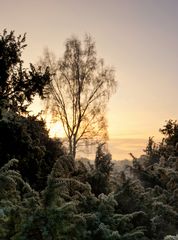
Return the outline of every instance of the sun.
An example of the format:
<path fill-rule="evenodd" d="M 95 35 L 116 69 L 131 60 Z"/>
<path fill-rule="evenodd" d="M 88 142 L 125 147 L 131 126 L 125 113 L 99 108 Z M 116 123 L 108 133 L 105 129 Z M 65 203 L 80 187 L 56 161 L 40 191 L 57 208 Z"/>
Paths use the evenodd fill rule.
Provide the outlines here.
<path fill-rule="evenodd" d="M 65 137 L 65 133 L 62 126 L 59 122 L 55 122 L 57 123 L 52 123 L 49 130 L 49 136 L 53 138 L 56 137 L 60 138 L 64 138 Z"/>
<path fill-rule="evenodd" d="M 52 138 L 65 138 L 65 132 L 61 123 L 59 122 L 54 122 L 51 120 L 52 119 L 48 117 L 46 121 L 47 128 L 49 131 L 49 136 Z"/>

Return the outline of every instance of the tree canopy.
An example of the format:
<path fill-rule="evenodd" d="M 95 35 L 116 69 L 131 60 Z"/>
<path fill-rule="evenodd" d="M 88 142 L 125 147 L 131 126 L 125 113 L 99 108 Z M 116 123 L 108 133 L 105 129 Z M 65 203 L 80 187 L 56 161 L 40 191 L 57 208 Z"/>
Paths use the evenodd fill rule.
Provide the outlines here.
<path fill-rule="evenodd" d="M 44 97 L 45 87 L 50 81 L 50 76 L 49 72 L 47 68 L 43 70 L 39 67 L 35 68 L 34 65 L 30 64 L 30 69 L 25 69 L 23 66 L 22 53 L 26 46 L 25 42 L 26 38 L 26 35 L 19 35 L 17 38 L 14 34 L 14 30 L 9 33 L 5 29 L 2 34 L 0 32 L 0 107 L 13 110 L 15 112 L 26 112 L 27 108 L 32 101 L 35 95 L 37 94 L 41 97 Z"/>
<path fill-rule="evenodd" d="M 7 111 L 2 111 L 2 117 L 0 120 L 0 166 L 2 166 L 13 158 L 19 159 L 18 169 L 22 175 L 24 180 L 26 180 L 33 188 L 38 189 L 43 189 L 47 182 L 47 177 L 51 170 L 56 159 L 61 156 L 65 152 L 60 139 L 52 139 L 50 138 L 46 129 L 45 123 L 41 118 L 41 120 L 34 116 L 27 116 L 29 117 L 20 116 L 15 113 Z"/>
<path fill-rule="evenodd" d="M 104 59 L 97 59 L 95 44 L 90 36 L 86 36 L 83 43 L 77 37 L 72 37 L 66 41 L 65 50 L 63 57 L 56 61 L 53 55 L 48 51 L 46 51 L 41 63 L 44 67 L 49 66 L 52 77 L 49 87 L 49 91 L 48 106 L 54 114 L 57 120 L 61 122 L 65 131 L 69 144 L 69 153 L 75 158 L 77 145 L 78 146 L 83 143 L 98 142 L 102 139 L 107 139 L 107 124 L 105 116 L 106 106 L 109 99 L 116 87 L 116 82 L 113 69 L 104 65 Z"/>
<path fill-rule="evenodd" d="M 30 70 L 23 67 L 22 53 L 26 46 L 25 41 L 25 34 L 16 37 L 14 31 L 8 33 L 5 29 L 1 35 L 0 33 L 0 166 L 2 166 L 13 158 L 17 158 L 19 161 L 19 169 L 24 179 L 30 183 L 33 188 L 43 189 L 46 184 L 47 176 L 51 170 L 54 162 L 57 157 L 61 156 L 64 152 L 61 141 L 58 139 L 53 140 L 49 138 L 45 123 L 42 119 L 40 121 L 37 116 L 29 116 L 27 108 L 34 98 L 37 93 L 43 99 L 47 84 L 50 82 L 50 74 L 47 68 L 43 69 L 39 67 L 35 68 L 31 63 Z"/>

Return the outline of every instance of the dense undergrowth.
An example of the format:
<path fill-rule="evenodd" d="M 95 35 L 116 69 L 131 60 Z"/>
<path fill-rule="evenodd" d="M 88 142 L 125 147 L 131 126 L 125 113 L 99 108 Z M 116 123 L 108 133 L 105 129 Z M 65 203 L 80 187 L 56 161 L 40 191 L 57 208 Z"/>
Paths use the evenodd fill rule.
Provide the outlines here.
<path fill-rule="evenodd" d="M 104 145 L 99 145 L 97 151 L 94 165 L 81 162 L 73 159 L 61 150 L 54 161 L 50 173 L 46 172 L 47 181 L 38 187 L 36 178 L 22 178 L 21 170 L 25 160 L 18 154 L 19 160 L 14 158 L 6 162 L 0 169 L 0 184 L 1 188 L 0 197 L 0 239 L 13 239 L 11 240 L 32 239 L 42 240 L 51 239 L 77 239 L 121 239 L 125 240 L 138 239 L 177 239 L 176 237 L 178 226 L 178 168 L 177 143 L 171 141 L 178 132 L 173 132 L 172 136 L 165 134 L 164 141 L 160 144 L 156 145 L 151 138 L 150 138 L 144 155 L 137 159 L 133 159 L 133 166 L 126 169 L 127 173 L 121 172 L 114 175 L 112 171 L 113 167 L 110 154 L 105 150 Z M 38 166 L 34 175 L 39 177 L 42 170 Z M 4 120 L 8 126 L 12 125 L 3 118 L 0 121 L 0 126 L 4 126 Z M 45 158 L 41 159 L 36 157 L 37 164 L 41 167 L 41 161 L 46 161 Z M 31 188 L 29 182 L 37 189 Z M 175 126 L 176 128 L 178 124 L 172 122 Z M 25 141 L 22 139 L 18 138 L 18 141 Z M 3 139 L 1 139 L 1 147 L 3 143 Z M 58 149 L 62 147 L 60 142 Z M 10 128 L 15 131 L 16 127 Z M 26 157 L 31 156 L 28 152 Z M 49 169 L 48 164 L 45 168 Z M 33 121 L 39 121 L 34 118 Z M 13 156 L 16 157 L 15 151 Z"/>

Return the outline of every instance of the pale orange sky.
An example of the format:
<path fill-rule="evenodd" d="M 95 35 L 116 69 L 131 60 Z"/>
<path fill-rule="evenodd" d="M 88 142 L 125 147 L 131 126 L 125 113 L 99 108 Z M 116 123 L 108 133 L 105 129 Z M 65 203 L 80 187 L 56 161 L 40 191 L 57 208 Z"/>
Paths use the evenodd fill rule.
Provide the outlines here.
<path fill-rule="evenodd" d="M 25 51 L 24 56 L 26 66 L 29 62 L 36 63 L 46 47 L 55 52 L 57 56 L 61 56 L 64 50 L 64 43 L 67 38 L 74 34 L 82 39 L 85 33 L 91 34 L 95 40 L 98 56 L 105 59 L 106 64 L 114 67 L 118 81 L 118 90 L 109 103 L 107 116 L 110 136 L 110 148 L 114 159 L 118 159 L 129 158 L 128 152 L 131 152 L 137 156 L 142 153 L 145 143 L 149 136 L 155 136 L 155 141 L 160 139 L 159 129 L 164 125 L 166 119 L 178 119 L 178 100 L 177 102 L 178 74 L 178 0 L 62 0 L 0 0 L 0 32 L 5 28 L 8 30 L 15 30 L 16 34 L 27 32 L 27 42 L 28 46 Z"/>

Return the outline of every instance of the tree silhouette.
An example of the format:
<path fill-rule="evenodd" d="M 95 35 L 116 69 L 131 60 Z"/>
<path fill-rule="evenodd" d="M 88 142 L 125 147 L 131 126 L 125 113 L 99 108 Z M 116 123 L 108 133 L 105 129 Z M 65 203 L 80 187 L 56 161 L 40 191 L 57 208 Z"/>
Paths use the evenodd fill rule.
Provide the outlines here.
<path fill-rule="evenodd" d="M 47 51 L 46 52 L 41 62 L 45 67 L 49 66 L 53 77 L 49 88 L 50 96 L 48 99 L 48 106 L 53 112 L 57 119 L 62 122 L 68 141 L 70 154 L 75 158 L 77 146 L 82 142 L 88 143 L 92 141 L 96 142 L 102 139 L 107 139 L 107 128 L 105 114 L 106 105 L 111 94 L 116 86 L 116 81 L 114 77 L 114 73 L 113 68 L 105 67 L 103 59 L 97 59 L 95 44 L 90 36 L 86 36 L 82 45 L 81 41 L 74 37 L 71 38 L 66 41 L 65 50 L 63 58 L 58 61 L 55 60 L 54 56 Z"/>
<path fill-rule="evenodd" d="M 23 60 L 21 59 L 23 50 L 26 46 L 25 41 L 26 37 L 25 34 L 22 36 L 15 37 L 13 30 L 9 34 L 5 29 L 1 35 L 0 33 L 0 108 L 10 109 L 16 112 L 26 112 L 27 108 L 34 98 L 35 94 L 37 94 L 41 97 L 44 97 L 45 88 L 46 84 L 50 82 L 50 75 L 48 69 L 44 69 L 44 72 L 40 67 L 36 68 L 30 63 L 30 70 L 25 69 L 23 66 Z"/>
<path fill-rule="evenodd" d="M 92 192 L 97 196 L 102 193 L 107 194 L 108 194 L 110 190 L 109 183 L 111 172 L 113 168 L 113 164 L 111 161 L 111 155 L 106 149 L 106 148 L 105 144 L 99 144 L 97 148 L 95 160 L 95 168 L 89 179 L 89 183 L 90 183 L 92 188 Z"/>
<path fill-rule="evenodd" d="M 60 139 L 51 139 L 48 134 L 48 132 L 45 127 L 45 122 L 41 120 L 34 116 L 30 116 L 26 117 L 18 115 L 9 111 L 4 111 L 6 112 L 2 112 L 2 117 L 0 120 L 0 167 L 6 163 L 13 158 L 17 158 L 19 162 L 18 168 L 24 179 L 24 180 L 28 181 L 33 188 L 42 190 L 46 185 L 47 181 L 47 177 L 51 170 L 56 159 L 64 154 L 64 150 Z"/>

